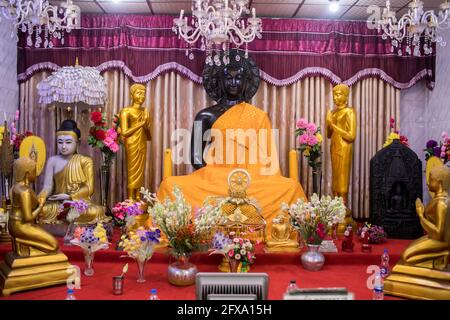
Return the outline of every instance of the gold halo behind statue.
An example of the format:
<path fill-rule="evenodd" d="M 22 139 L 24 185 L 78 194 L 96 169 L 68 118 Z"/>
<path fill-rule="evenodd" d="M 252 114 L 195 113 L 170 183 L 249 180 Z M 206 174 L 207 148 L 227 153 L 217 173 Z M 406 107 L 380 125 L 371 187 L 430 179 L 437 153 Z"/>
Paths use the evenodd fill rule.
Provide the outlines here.
<path fill-rule="evenodd" d="M 432 169 L 443 164 L 442 160 L 434 155 L 427 160 L 426 167 L 426 181 L 428 186 L 430 173 L 432 170 Z M 431 197 L 433 198 L 434 196 L 434 192 L 428 191 Z"/>
<path fill-rule="evenodd" d="M 19 155 L 21 157 L 29 157 L 36 162 L 36 173 L 38 177 L 43 170 L 46 160 L 46 149 L 44 141 L 40 137 L 36 136 L 30 136 L 25 138 L 22 142 L 20 146 Z"/>

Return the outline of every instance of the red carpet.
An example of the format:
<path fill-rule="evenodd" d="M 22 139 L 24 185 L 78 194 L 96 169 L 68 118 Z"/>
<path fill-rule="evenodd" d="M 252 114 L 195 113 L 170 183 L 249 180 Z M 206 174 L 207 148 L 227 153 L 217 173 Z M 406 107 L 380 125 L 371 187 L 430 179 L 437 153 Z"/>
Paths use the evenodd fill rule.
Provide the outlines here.
<path fill-rule="evenodd" d="M 362 253 L 360 249 L 360 243 L 355 240 L 355 252 L 351 253 L 342 252 L 325 254 L 326 261 L 322 270 L 317 272 L 305 271 L 301 265 L 299 254 L 267 254 L 262 252 L 262 247 L 257 248 L 255 263 L 252 267 L 251 272 L 265 272 L 269 274 L 269 299 L 274 301 L 282 298 L 290 279 L 296 279 L 299 286 L 303 288 L 326 287 L 345 287 L 355 295 L 355 299 L 372 299 L 372 293 L 366 286 L 367 278 L 371 275 L 366 273 L 367 266 L 380 263 L 380 257 L 384 248 L 388 248 L 392 266 L 398 261 L 400 255 L 411 241 L 393 239 L 382 245 L 373 245 L 372 253 Z M 176 287 L 169 284 L 167 278 L 167 268 L 172 259 L 164 252 L 156 252 L 153 257 L 147 264 L 145 273 L 147 282 L 143 284 L 136 283 L 137 267 L 131 258 L 119 258 L 125 253 L 114 250 L 114 244 L 110 249 L 96 252 L 94 263 L 95 274 L 91 277 L 87 277 L 82 274 L 81 283 L 81 289 L 74 291 L 78 300 L 97 299 L 101 300 L 116 299 L 142 300 L 148 298 L 150 288 L 157 288 L 160 299 L 185 300 L 195 299 L 195 286 L 185 287 Z M 23 300 L 37 299 L 60 300 L 64 299 L 66 294 L 65 285 L 16 293 L 7 298 L 1 297 L 0 299 Z M 222 259 L 221 255 L 210 255 L 203 253 L 194 255 L 191 260 L 201 272 L 217 272 L 217 267 Z M 128 262 L 130 267 L 125 279 L 123 295 L 118 296 L 112 295 L 112 276 L 120 275 L 123 265 Z M 79 247 L 72 247 L 62 246 L 62 251 L 68 256 L 71 263 L 79 266 L 83 272 L 84 263 L 82 251 Z M 5 253 L 11 250 L 11 245 L 0 245 L 0 256 L 2 260 Z M 340 252 L 340 240 L 337 244 Z M 385 299 L 395 299 L 393 296 Z"/>

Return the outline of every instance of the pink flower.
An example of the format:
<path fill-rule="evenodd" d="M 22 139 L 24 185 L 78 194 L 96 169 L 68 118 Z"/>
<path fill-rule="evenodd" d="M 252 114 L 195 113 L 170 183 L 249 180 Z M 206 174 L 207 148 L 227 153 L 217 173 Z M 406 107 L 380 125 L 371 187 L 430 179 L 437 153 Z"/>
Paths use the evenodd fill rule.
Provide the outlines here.
<path fill-rule="evenodd" d="M 446 152 L 441 152 L 440 157 L 445 159 L 446 155 Z"/>
<path fill-rule="evenodd" d="M 443 141 L 444 139 L 444 143 L 448 138 L 448 133 L 444 131 L 443 133 L 442 131 L 441 137 Z"/>
<path fill-rule="evenodd" d="M 308 145 L 313 146 L 317 144 L 318 142 L 318 140 L 316 136 L 314 135 L 310 135 L 312 136 L 308 136 L 308 140 L 307 141 Z"/>
<path fill-rule="evenodd" d="M 308 123 L 308 121 L 306 119 L 302 118 L 298 120 L 296 124 L 297 128 L 301 129 L 305 129 L 307 127 Z"/>
<path fill-rule="evenodd" d="M 114 129 L 110 128 L 112 129 L 108 129 L 107 132 L 107 137 L 109 137 L 114 140 L 118 139 L 117 138 L 117 133 Z"/>
<path fill-rule="evenodd" d="M 108 146 L 112 152 L 117 153 L 119 150 L 119 145 L 116 143 L 111 144 L 113 145 Z"/>
<path fill-rule="evenodd" d="M 444 144 L 441 148 L 441 152 L 445 152 L 446 151 L 446 147 Z"/>
<path fill-rule="evenodd" d="M 18 109 L 15 114 L 15 120 L 18 121 L 20 116 L 20 112 Z"/>
<path fill-rule="evenodd" d="M 308 134 L 305 133 L 301 135 L 298 138 L 298 140 L 299 144 L 304 145 L 302 144 L 307 144 L 308 142 Z"/>
<path fill-rule="evenodd" d="M 249 260 L 252 259 L 252 255 L 249 251 L 247 254 L 247 257 Z"/>
<path fill-rule="evenodd" d="M 317 131 L 317 126 L 313 123 L 309 123 L 308 122 L 307 127 L 306 129 L 308 133 L 313 134 Z"/>
<path fill-rule="evenodd" d="M 115 153 L 118 152 L 119 148 L 119 146 L 112 138 L 108 136 L 108 138 L 107 136 L 103 142 L 109 149 Z"/>
<path fill-rule="evenodd" d="M 234 250 L 229 250 L 228 252 L 228 256 L 233 257 L 234 253 Z"/>

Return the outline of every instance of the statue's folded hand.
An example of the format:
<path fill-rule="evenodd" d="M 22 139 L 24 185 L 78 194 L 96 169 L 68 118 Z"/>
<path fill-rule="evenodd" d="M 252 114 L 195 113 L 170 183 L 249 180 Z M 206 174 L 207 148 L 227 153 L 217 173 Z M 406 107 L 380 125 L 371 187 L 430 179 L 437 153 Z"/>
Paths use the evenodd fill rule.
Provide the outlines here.
<path fill-rule="evenodd" d="M 419 217 L 422 217 L 424 213 L 424 206 L 421 200 L 419 199 L 421 198 L 417 198 L 415 203 L 416 207 L 416 211 Z"/>

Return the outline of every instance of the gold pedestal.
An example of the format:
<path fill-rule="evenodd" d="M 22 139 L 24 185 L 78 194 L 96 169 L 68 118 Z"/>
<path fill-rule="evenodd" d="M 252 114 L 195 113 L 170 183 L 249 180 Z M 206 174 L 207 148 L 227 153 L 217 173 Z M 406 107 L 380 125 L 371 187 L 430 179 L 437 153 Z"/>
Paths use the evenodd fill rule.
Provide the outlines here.
<path fill-rule="evenodd" d="M 0 233 L 0 243 L 7 243 L 11 242 L 11 238 L 9 234 L 5 232 L 1 232 L 3 233 Z"/>
<path fill-rule="evenodd" d="M 69 263 L 66 255 L 62 253 L 28 257 L 18 257 L 13 252 L 9 252 L 5 257 L 5 261 L 0 264 L 0 291 L 3 296 L 8 296 L 12 293 L 32 289 L 67 283 L 67 279 L 75 273 L 75 268 Z"/>
<path fill-rule="evenodd" d="M 264 251 L 266 253 L 298 253 L 301 251 L 300 247 L 295 248 L 293 247 L 281 247 L 283 246 L 277 247 L 271 247 L 265 246 Z"/>
<path fill-rule="evenodd" d="M 390 276 L 384 281 L 384 290 L 386 294 L 414 299 L 433 300 L 450 300 L 450 272 L 442 271 L 426 268 L 404 265 L 401 262 L 394 267 Z"/>

